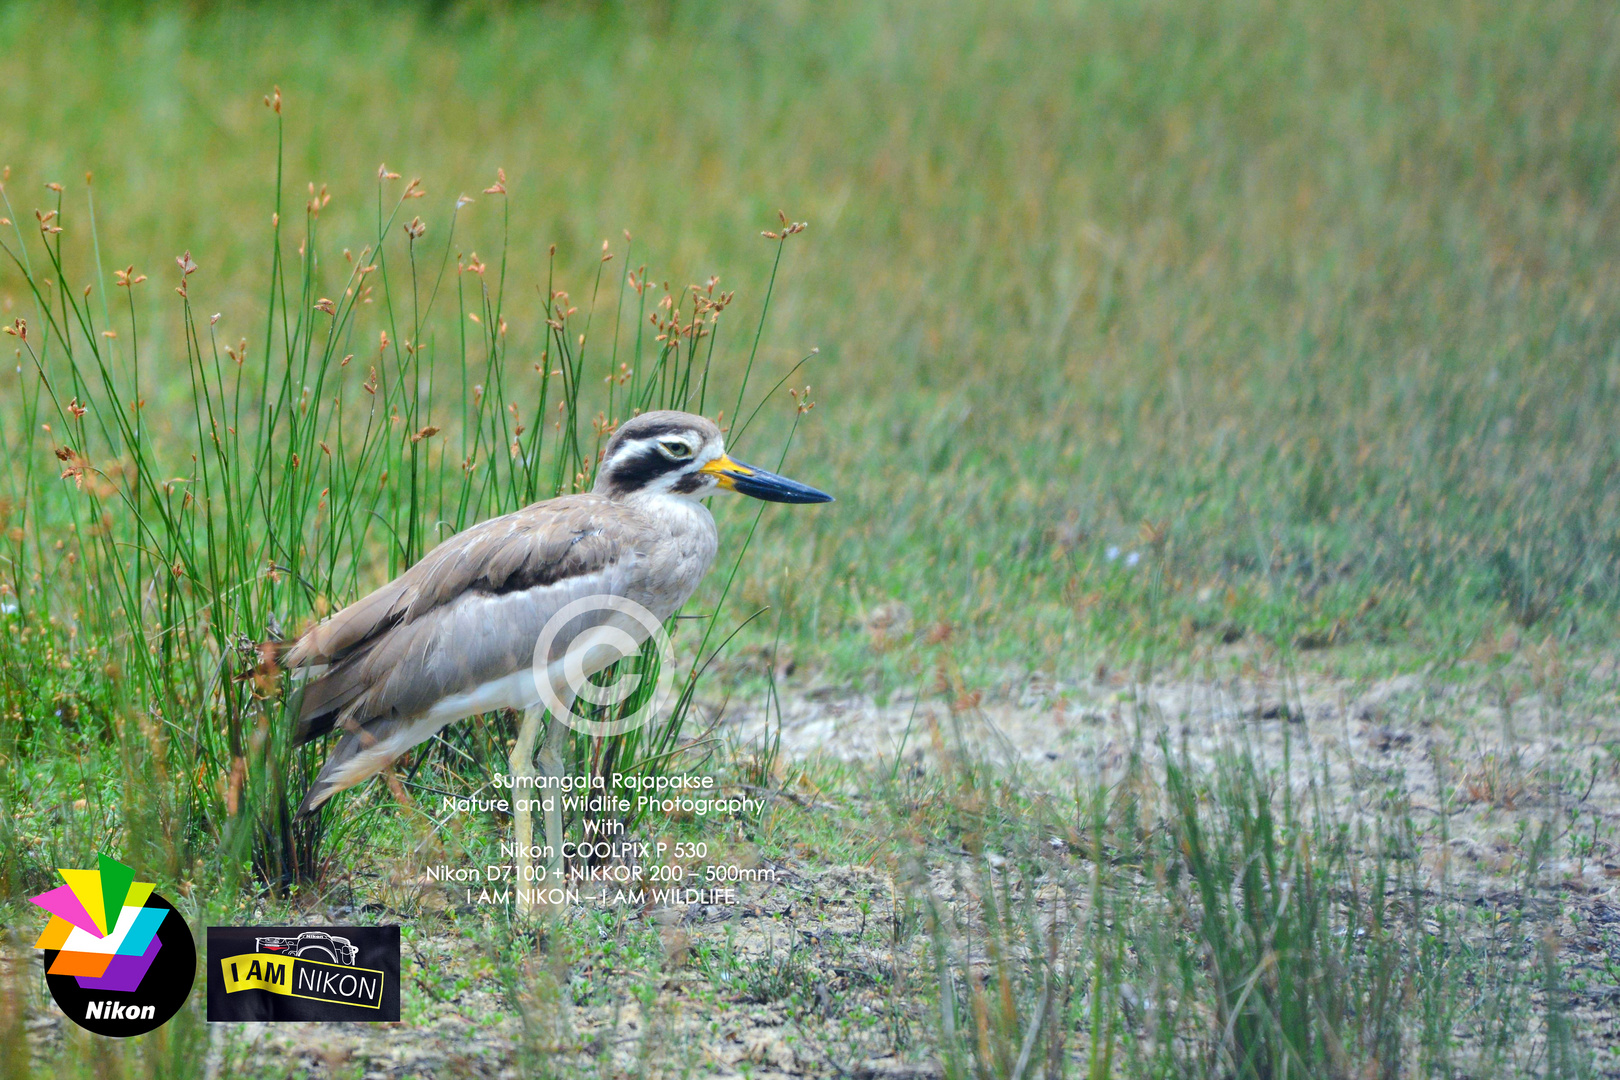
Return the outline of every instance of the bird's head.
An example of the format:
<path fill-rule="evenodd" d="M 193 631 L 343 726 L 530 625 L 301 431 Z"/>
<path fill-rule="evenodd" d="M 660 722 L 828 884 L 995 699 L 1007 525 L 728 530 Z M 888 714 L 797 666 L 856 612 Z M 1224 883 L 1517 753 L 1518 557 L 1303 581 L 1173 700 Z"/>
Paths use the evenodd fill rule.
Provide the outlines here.
<path fill-rule="evenodd" d="M 830 495 L 758 467 L 735 461 L 726 455 L 723 436 L 717 425 L 698 415 L 668 410 L 644 413 L 623 423 L 608 443 L 597 473 L 594 491 L 617 499 L 639 494 L 672 494 L 696 499 L 729 490 L 767 501 L 790 503 L 816 503 L 833 501 Z"/>

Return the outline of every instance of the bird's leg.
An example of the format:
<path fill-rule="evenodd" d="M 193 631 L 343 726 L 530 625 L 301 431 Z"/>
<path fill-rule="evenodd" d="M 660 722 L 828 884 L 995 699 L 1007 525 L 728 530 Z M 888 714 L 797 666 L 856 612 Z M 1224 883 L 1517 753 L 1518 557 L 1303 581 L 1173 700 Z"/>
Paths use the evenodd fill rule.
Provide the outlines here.
<path fill-rule="evenodd" d="M 551 720 L 539 756 L 539 772 L 547 781 L 548 800 L 545 805 L 545 830 L 549 859 L 547 869 L 547 885 L 551 888 L 561 888 L 563 867 L 562 848 L 564 840 L 560 797 L 561 791 L 560 784 L 564 768 L 562 755 L 568 727 L 554 716 Z"/>
<path fill-rule="evenodd" d="M 530 850 L 533 838 L 531 809 L 528 802 L 534 797 L 535 789 L 532 783 L 525 783 L 535 776 L 534 750 L 545 708 L 538 704 L 526 709 L 509 762 L 513 783 L 512 796 L 517 865 L 517 889 L 519 897 L 532 896 L 537 884 L 532 880 Z M 530 901 L 519 900 L 517 906 L 520 911 L 531 912 L 535 905 Z"/>

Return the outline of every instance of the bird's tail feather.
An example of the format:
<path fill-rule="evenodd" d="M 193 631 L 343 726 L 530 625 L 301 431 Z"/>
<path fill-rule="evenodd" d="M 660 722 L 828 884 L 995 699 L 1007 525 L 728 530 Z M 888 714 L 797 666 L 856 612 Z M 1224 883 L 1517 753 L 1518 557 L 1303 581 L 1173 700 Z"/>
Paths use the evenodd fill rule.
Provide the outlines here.
<path fill-rule="evenodd" d="M 381 719 L 370 721 L 358 730 L 346 734 L 333 749 L 299 807 L 299 816 L 311 814 L 334 795 L 375 775 L 413 746 L 429 738 L 443 726 L 442 722 L 419 719 Z"/>
<path fill-rule="evenodd" d="M 294 745 L 302 745 L 331 731 L 344 711 L 354 705 L 369 687 L 355 661 L 351 661 L 328 668 L 302 685 L 298 719 L 294 731 Z"/>

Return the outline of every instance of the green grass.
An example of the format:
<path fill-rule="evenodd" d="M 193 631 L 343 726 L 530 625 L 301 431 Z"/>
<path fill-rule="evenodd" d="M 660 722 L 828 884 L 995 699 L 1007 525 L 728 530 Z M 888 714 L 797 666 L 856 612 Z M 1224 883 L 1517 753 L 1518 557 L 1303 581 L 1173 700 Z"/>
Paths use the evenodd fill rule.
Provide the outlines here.
<path fill-rule="evenodd" d="M 1333 1076 L 1584 1075 L 1585 1062 L 1570 1033 L 1556 962 L 1542 976 L 1535 940 L 1536 863 L 1545 857 L 1549 828 L 1527 847 L 1514 908 L 1472 911 L 1457 883 L 1419 868 L 1421 826 L 1398 779 L 1370 813 L 1343 806 L 1305 746 L 1281 769 L 1252 746 L 1228 743 L 1211 762 L 1199 763 L 1163 742 L 1155 761 L 1133 756 L 1120 777 L 1080 784 L 1074 796 L 1030 799 L 1024 783 L 987 783 L 964 768 L 945 823 L 969 858 L 955 859 L 932 845 L 926 863 L 950 867 L 957 889 L 980 902 L 942 905 L 921 876 L 911 882 L 933 928 L 941 1052 L 947 1075 L 1227 1076 L 1232 1077 Z M 1548 1058 L 1539 1062 L 1524 1033 L 1545 1024 Z M 893 792 L 891 807 L 916 820 L 918 794 Z"/>
<path fill-rule="evenodd" d="M 775 605 L 795 649 L 851 680 L 892 681 L 901 660 L 870 665 L 862 616 L 898 598 L 921 627 L 943 619 L 971 629 L 985 660 L 1016 665 L 1086 661 L 1140 638 L 1138 589 L 1103 553 L 1134 546 L 1141 521 L 1169 523 L 1173 620 L 1290 640 L 1427 638 L 1446 647 L 1511 618 L 1560 633 L 1605 618 L 1616 598 L 1616 463 L 1605 421 L 1620 387 L 1614 359 L 1614 14 L 1600 4 L 1213 5 L 1190 17 L 1167 3 L 754 9 L 665 6 L 370 14 L 352 9 L 310 19 L 259 12 L 53 19 L 26 5 L 7 10 L 6 36 L 39 44 L 13 54 L 0 101 L 15 123 L 0 138 L 22 215 L 44 200 L 43 183 L 95 171 L 105 263 L 152 269 L 190 248 L 223 331 L 258 347 L 272 145 L 259 97 L 280 83 L 289 104 L 288 185 L 331 184 L 323 234 L 356 250 L 372 229 L 371 180 L 380 161 L 425 180 L 429 246 L 442 242 L 455 194 L 476 196 L 500 165 L 512 176 L 512 348 L 537 352 L 548 244 L 577 296 L 602 244 L 626 229 L 675 287 L 719 273 L 749 324 L 773 253 L 758 235 L 782 208 L 812 227 L 785 270 L 782 306 L 761 347 L 779 365 L 821 347 L 802 375 L 820 404 L 802 442 L 801 472 L 841 497 L 818 516 L 773 514 L 755 546 L 742 600 Z M 457 250 L 493 250 L 501 216 L 487 198 L 459 214 Z M 153 340 L 178 356 L 172 306 L 156 288 L 145 298 Z M 734 330 L 716 358 L 735 377 L 747 335 Z M 189 395 L 182 380 L 150 392 Z"/>
<path fill-rule="evenodd" d="M 456 527 L 584 482 L 604 421 L 690 394 L 733 426 L 734 448 L 829 491 L 840 501 L 807 512 L 720 506 L 723 564 L 687 609 L 719 620 L 676 636 L 690 661 L 759 609 L 710 673 L 720 696 L 757 678 L 762 654 L 791 656 L 803 681 L 891 694 L 934 677 L 933 644 L 949 638 L 960 689 L 1014 687 L 1033 670 L 1067 682 L 1097 670 L 1214 672 L 1224 643 L 1293 671 L 1306 651 L 1372 676 L 1527 648 L 1528 671 L 1492 675 L 1505 705 L 1522 690 L 1560 697 L 1571 659 L 1611 642 L 1620 605 L 1620 188 L 1620 15 L 1596 3 L 1018 3 L 704 5 L 617 5 L 59 10 L 26 2 L 0 9 L 0 143 L 15 264 L 0 265 L 0 321 L 29 327 L 0 383 L 0 798 L 29 812 L 0 815 L 0 896 L 14 898 L 109 844 L 167 883 L 199 888 L 198 912 L 233 911 L 244 882 L 330 882 L 368 832 L 404 845 L 406 827 L 378 793 L 321 832 L 293 829 L 281 810 L 314 761 L 294 754 L 252 647 L 374 587 Z M 1185 966 L 1189 940 L 1251 979 L 1259 924 L 1300 936 L 1293 989 L 1246 996 L 1222 975 L 1207 986 L 1227 1034 L 1136 1046 L 1131 1068 L 1176 1075 L 1186 1045 L 1232 1075 L 1327 1067 L 1337 1037 L 1354 1060 L 1436 1061 L 1459 1006 L 1438 974 L 1422 1033 L 1392 1032 L 1379 968 L 1431 946 L 1410 924 L 1253 883 L 1156 955 Z M 1233 765 L 1206 789 L 1168 774 L 1155 835 L 1185 837 L 1212 799 L 1207 870 L 1264 853 L 1274 881 L 1308 880 L 1290 846 L 1329 828 L 1311 807 L 1269 805 L 1263 782 Z M 978 1008 L 966 982 L 935 1042 L 953 1070 L 1012 1075 L 1024 1030 Z M 713 334 L 669 353 L 646 318 L 659 298 L 715 276 L 734 296 Z M 494 724 L 413 758 L 416 782 L 476 776 L 505 752 Z M 1124 959 L 1118 927 L 1086 939 L 1105 957 L 1064 1000 L 1126 1015 Z M 757 972 L 706 953 L 705 968 L 768 989 L 792 982 L 802 958 L 791 950 Z M 1330 955 L 1310 927 L 1327 910 L 1371 928 L 1362 953 Z M 669 730 L 591 760 L 609 772 L 669 748 Z M 1026 1005 L 1051 994 L 1040 964 L 1018 970 Z M 759 236 L 781 213 L 810 227 L 785 243 Z M 1337 848 L 1321 870 L 1339 883 L 1365 867 Z M 1132 857 L 1170 873 L 1176 854 L 1149 844 Z M 647 264 L 646 292 L 624 288 L 624 271 Z M 1517 783 L 1516 758 L 1477 783 Z M 344 289 L 369 259 L 371 296 Z M 149 280 L 120 289 L 113 272 L 129 265 Z M 182 251 L 199 267 L 176 297 Z M 1562 994 L 1549 958 L 1541 995 Z"/>
<path fill-rule="evenodd" d="M 602 294 L 603 273 L 615 257 L 605 244 L 582 312 L 551 272 L 539 311 L 547 333 L 538 359 L 525 364 L 507 350 L 505 246 L 488 261 L 453 253 L 454 219 L 435 260 L 414 207 L 422 185 L 379 169 L 371 237 L 328 269 L 321 225 L 329 197 L 311 187 L 295 236 L 297 262 L 284 261 L 282 161 L 276 161 L 263 350 L 218 340 L 218 314 L 204 322 L 191 304 L 197 265 L 188 251 L 174 261 L 184 359 L 191 388 L 189 467 L 172 464 L 184 421 L 164 431 L 149 429 L 136 295 L 151 279 L 128 268 L 114 273 L 124 310 L 94 305 L 62 236 L 81 222 L 61 205 L 35 215 L 37 237 L 13 224 L 2 250 L 33 299 L 33 316 L 7 328 L 27 369 L 18 405 L 25 430 L 41 430 L 63 472 L 43 480 L 23 469 L 17 503 L 33 509 L 29 528 L 18 528 L 9 567 L 18 635 L 6 638 L 6 680 L 34 705 L 77 713 L 81 703 L 102 712 L 121 761 L 153 764 L 154 775 L 123 777 L 132 795 L 156 790 L 154 831 L 171 872 L 218 845 L 233 876 L 238 860 L 273 887 L 313 884 L 364 817 L 344 819 L 326 844 L 327 816 L 293 820 L 298 790 L 312 782 L 313 754 L 292 745 L 293 716 L 277 664 L 278 647 L 315 620 L 369 590 L 367 577 L 398 575 L 438 542 L 477 521 L 550 497 L 590 489 L 595 463 L 619 416 L 661 407 L 703 409 L 722 384 L 710 384 L 714 346 L 732 295 L 715 284 L 660 290 L 635 268 Z M 617 777 L 669 769 L 701 673 L 731 635 L 716 636 L 748 534 L 698 632 L 676 707 L 652 726 L 597 740 L 574 736 L 564 752 L 572 772 Z M 509 724 L 465 725 L 412 762 L 402 783 L 429 795 L 483 781 L 501 758 Z M 58 675 L 55 657 L 28 648 L 27 635 L 58 626 L 70 617 L 68 671 L 83 657 L 101 663 L 100 677 L 47 698 L 38 694 Z M 767 404 L 747 395 L 757 344 L 742 371 L 733 410 L 744 428 Z M 8 726 L 31 759 L 44 757 L 24 711 Z M 810 407 L 790 407 L 777 466 Z M 280 91 L 265 99 L 278 147 L 284 144 Z M 784 219 L 772 237 L 780 257 L 799 227 Z M 46 589 L 43 574 L 54 551 L 67 570 Z M 505 201 L 505 173 L 499 170 L 484 196 Z M 634 711 L 654 691 L 653 677 L 622 708 Z M 76 505 L 49 506 L 69 480 Z M 82 227 L 99 251 L 93 203 Z M 454 299 L 435 307 L 451 270 Z M 754 335 L 762 334 L 775 267 Z"/>

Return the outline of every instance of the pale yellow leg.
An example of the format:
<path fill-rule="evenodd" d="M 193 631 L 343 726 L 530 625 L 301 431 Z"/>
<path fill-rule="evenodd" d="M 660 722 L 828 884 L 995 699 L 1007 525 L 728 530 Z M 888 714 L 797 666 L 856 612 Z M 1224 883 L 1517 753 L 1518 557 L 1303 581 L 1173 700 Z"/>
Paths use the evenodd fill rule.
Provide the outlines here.
<path fill-rule="evenodd" d="M 568 728 L 553 716 L 539 754 L 539 773 L 547 779 L 545 814 L 545 833 L 549 857 L 545 884 L 547 888 L 563 888 L 563 867 L 562 848 L 564 840 L 561 805 L 561 791 L 558 784 L 563 774 L 562 754 Z"/>
<path fill-rule="evenodd" d="M 537 705 L 526 710 L 509 762 L 514 785 L 512 791 L 517 874 L 513 887 L 517 896 L 531 895 L 538 885 L 532 878 L 530 850 L 533 841 L 532 816 L 528 801 L 535 797 L 537 789 L 523 781 L 534 776 L 534 752 L 544 708 Z M 534 904 L 519 899 L 517 909 L 527 913 L 533 910 Z"/>

